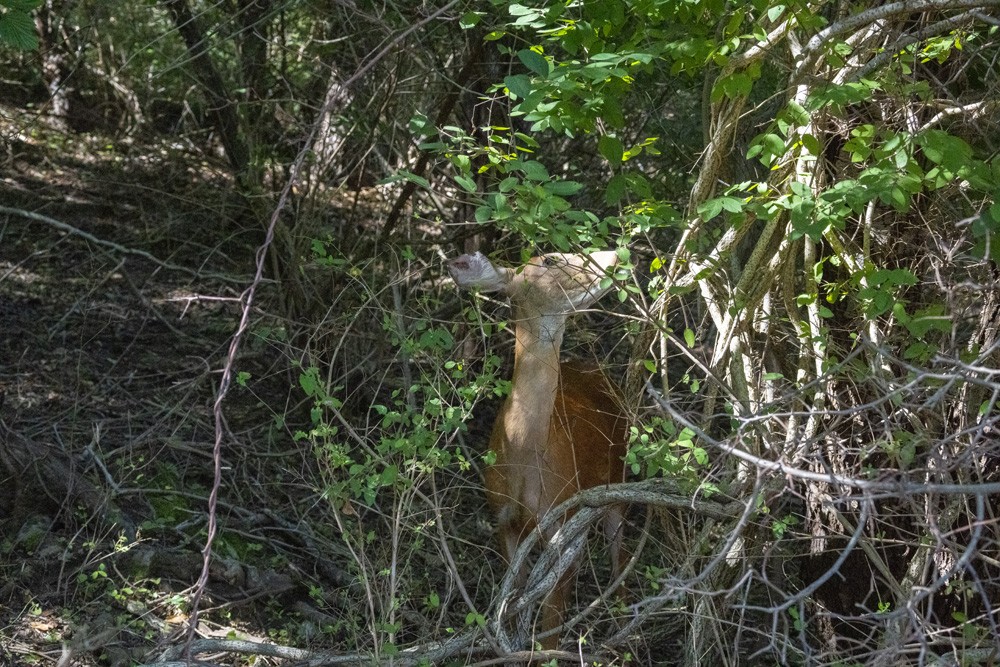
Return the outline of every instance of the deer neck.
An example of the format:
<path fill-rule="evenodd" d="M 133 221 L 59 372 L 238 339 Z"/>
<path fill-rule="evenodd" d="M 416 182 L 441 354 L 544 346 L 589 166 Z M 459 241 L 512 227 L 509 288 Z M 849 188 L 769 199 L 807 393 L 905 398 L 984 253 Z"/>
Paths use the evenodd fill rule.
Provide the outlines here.
<path fill-rule="evenodd" d="M 555 315 L 514 312 L 517 318 L 514 369 L 504 425 L 508 442 L 513 449 L 524 451 L 533 451 L 540 455 L 547 443 L 550 423 L 560 379 L 559 355 L 567 316 L 562 314 Z"/>

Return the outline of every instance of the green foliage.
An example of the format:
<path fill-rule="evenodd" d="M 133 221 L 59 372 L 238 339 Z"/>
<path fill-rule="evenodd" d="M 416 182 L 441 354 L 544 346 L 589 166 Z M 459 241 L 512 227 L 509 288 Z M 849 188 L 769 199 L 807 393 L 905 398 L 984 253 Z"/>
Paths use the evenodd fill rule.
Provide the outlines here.
<path fill-rule="evenodd" d="M 926 363 L 938 352 L 940 342 L 947 341 L 952 333 L 953 325 L 951 316 L 947 314 L 944 304 L 931 304 L 925 307 L 917 309 L 913 314 L 908 313 L 902 304 L 897 303 L 894 307 L 894 314 L 899 322 L 904 326 L 910 337 L 910 341 L 903 351 L 903 357 L 908 360 Z"/>
<path fill-rule="evenodd" d="M 861 300 L 866 317 L 875 318 L 889 311 L 895 305 L 899 288 L 916 284 L 917 279 L 908 269 L 898 269 L 892 270 L 867 268 L 863 273 L 855 275 L 855 280 L 862 286 L 858 292 L 858 296 Z"/>
<path fill-rule="evenodd" d="M 581 182 L 553 176 L 542 161 L 529 157 L 540 143 L 528 135 L 499 127 L 489 128 L 492 133 L 486 146 L 477 146 L 473 138 L 457 128 L 445 127 L 440 132 L 438 141 L 425 142 L 421 147 L 439 153 L 450 161 L 455 171 L 453 178 L 459 187 L 479 203 L 474 215 L 477 222 L 515 231 L 524 239 L 525 247 L 549 247 L 561 251 L 589 248 L 602 249 L 612 245 L 614 235 L 626 234 L 618 244 L 624 245 L 631 236 L 674 225 L 680 216 L 669 204 L 653 201 L 653 192 L 645 176 L 636 172 L 618 172 L 609 180 L 605 194 L 606 203 L 617 204 L 630 195 L 647 201 L 631 207 L 620 217 L 600 217 L 591 211 L 575 208 L 569 200 L 584 188 Z M 626 149 L 617 138 L 603 134 L 598 140 L 598 150 L 611 164 L 620 165 L 642 154 L 658 155 L 655 138 L 648 138 Z M 483 174 L 491 175 L 496 186 L 486 193 L 478 193 L 475 177 Z M 474 175 L 471 165 L 482 163 Z"/>
<path fill-rule="evenodd" d="M 914 433 L 907 431 L 895 431 L 879 443 L 879 450 L 890 458 L 893 465 L 904 471 L 910 469 L 918 454 L 922 454 L 921 449 L 926 445 L 921 437 Z"/>
<path fill-rule="evenodd" d="M 734 72 L 719 78 L 712 90 L 711 99 L 714 102 L 718 102 L 725 98 L 749 97 L 752 89 L 754 78 L 750 73 L 744 72 Z"/>
<path fill-rule="evenodd" d="M 481 372 L 470 376 L 463 361 L 449 360 L 443 362 L 443 372 L 428 373 L 410 387 L 391 390 L 387 402 L 372 405 L 378 428 L 376 442 L 360 441 L 356 432 L 343 433 L 340 426 L 342 401 L 336 397 L 344 388 L 327 386 L 316 367 L 305 368 L 299 375 L 300 388 L 314 401 L 311 411 L 312 429 L 295 433 L 296 440 L 308 440 L 327 475 L 324 495 L 337 505 L 352 499 L 371 506 L 382 491 L 405 488 L 416 478 L 456 464 L 463 468 L 468 464 L 460 449 L 442 446 L 446 436 L 464 429 L 474 404 L 483 395 L 496 391 L 496 374 L 501 360 L 497 357 L 488 357 Z M 391 342 L 410 358 L 419 359 L 425 355 L 438 360 L 453 348 L 453 337 L 450 329 L 422 320 L 417 321 L 407 335 L 400 335 L 388 318 L 384 325 L 391 338 Z"/>
<path fill-rule="evenodd" d="M 801 616 L 797 607 L 791 607 L 788 609 L 788 613 L 793 622 L 793 627 L 796 632 L 803 632 L 805 625 L 805 623 Z"/>
<path fill-rule="evenodd" d="M 35 27 L 31 12 L 41 6 L 43 0 L 0 0 L 0 46 L 7 46 L 21 50 L 34 50 L 38 48 L 38 41 Z"/>
<path fill-rule="evenodd" d="M 782 539 L 791 527 L 798 525 L 799 521 L 799 518 L 791 514 L 786 514 L 783 518 L 772 517 L 771 524 L 771 528 L 774 538 L 778 540 Z"/>
<path fill-rule="evenodd" d="M 703 482 L 704 472 L 709 462 L 708 452 L 695 442 L 694 433 L 686 428 L 679 429 L 671 421 L 658 417 L 653 417 L 645 424 L 630 427 L 629 451 L 626 457 L 626 463 L 631 469 L 633 474 L 646 478 L 660 476 L 665 476 L 682 481 L 694 489 L 700 488 L 704 492 L 710 492 L 715 489 L 708 482 Z"/>
<path fill-rule="evenodd" d="M 172 464 L 160 463 L 154 469 L 154 474 L 147 479 L 143 475 L 138 478 L 147 487 L 156 491 L 147 496 L 146 501 L 152 510 L 152 515 L 141 523 L 141 529 L 148 531 L 173 530 L 180 523 L 190 517 L 193 510 L 191 498 L 179 491 L 183 486 L 188 493 L 197 490 L 191 484 L 183 484 L 178 469 Z"/>
<path fill-rule="evenodd" d="M 722 196 L 708 200 L 699 206 L 698 211 L 703 220 L 712 220 L 724 211 L 736 214 L 742 213 L 744 209 L 744 202 L 733 197 L 727 196 Z"/>
<path fill-rule="evenodd" d="M 1000 190 L 992 196 L 993 202 L 973 221 L 971 229 L 975 241 L 973 251 L 977 256 L 987 258 L 996 263 L 1000 263 Z M 1000 160 L 994 159 L 994 166 L 1000 164 Z"/>
<path fill-rule="evenodd" d="M 494 86 L 494 91 L 509 98 L 511 115 L 528 123 L 528 131 L 520 132 L 503 127 L 480 128 L 488 137 L 484 145 L 455 127 L 437 128 L 437 137 L 420 116 L 411 121 L 411 128 L 429 139 L 422 145 L 451 161 L 457 186 L 480 201 L 475 220 L 518 232 L 528 246 L 542 246 L 564 251 L 582 247 L 608 247 L 612 234 L 621 237 L 619 244 L 625 246 L 634 235 L 674 226 L 677 212 L 657 198 L 656 187 L 637 160 L 641 155 L 653 160 L 661 155 L 657 137 L 646 135 L 635 141 L 626 122 L 629 101 L 644 93 L 635 89 L 636 80 L 656 74 L 657 61 L 677 57 L 685 62 L 677 71 L 695 71 L 695 60 L 708 58 L 716 43 L 704 20 L 704 11 L 724 11 L 719 7 L 692 8 L 680 2 L 677 6 L 610 0 L 576 5 L 494 4 L 509 14 L 486 39 L 499 42 L 507 36 L 526 41 L 529 47 L 507 50 L 519 67 Z M 573 206 L 569 198 L 583 189 L 582 182 L 551 173 L 547 156 L 534 153 L 558 136 L 585 137 L 611 169 L 600 197 L 604 203 L 620 211 L 610 217 Z M 485 173 L 491 176 L 486 192 L 477 191 L 477 177 Z M 670 51 L 678 39 L 691 41 L 686 47 Z M 587 183 L 587 194 L 594 198 L 593 182 Z"/>

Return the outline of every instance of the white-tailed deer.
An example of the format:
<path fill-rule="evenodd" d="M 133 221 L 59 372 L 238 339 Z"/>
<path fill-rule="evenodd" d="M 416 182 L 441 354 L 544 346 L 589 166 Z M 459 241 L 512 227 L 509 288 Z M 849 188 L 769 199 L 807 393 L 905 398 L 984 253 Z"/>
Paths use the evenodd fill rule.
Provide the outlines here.
<path fill-rule="evenodd" d="M 551 509 L 580 490 L 623 481 L 626 446 L 626 422 L 605 376 L 598 370 L 560 362 L 560 349 L 568 315 L 592 305 L 608 290 L 600 284 L 617 262 L 616 252 L 606 251 L 587 255 L 549 254 L 534 258 L 518 270 L 493 266 L 483 254 L 464 255 L 448 262 L 455 283 L 464 288 L 503 292 L 511 299 L 516 340 L 511 392 L 497 414 L 489 445 L 497 459 L 484 473 L 488 501 L 496 516 L 504 555 L 509 563 L 519 543 L 538 526 L 540 519 Z M 576 578 L 573 569 L 562 577 L 542 606 L 542 632 L 560 626 L 562 615 Z M 612 508 L 603 525 L 610 544 L 613 574 L 620 573 L 622 509 Z M 556 648 L 560 637 L 554 633 L 542 641 L 543 648 Z M 522 585 L 527 573 L 518 573 Z M 555 529 L 543 537 L 551 539 Z"/>

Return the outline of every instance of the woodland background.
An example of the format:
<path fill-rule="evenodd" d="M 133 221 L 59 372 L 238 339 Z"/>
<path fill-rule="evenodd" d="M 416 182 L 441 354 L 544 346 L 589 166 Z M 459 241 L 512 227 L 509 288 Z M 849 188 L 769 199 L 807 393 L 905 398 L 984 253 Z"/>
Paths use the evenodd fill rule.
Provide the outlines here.
<path fill-rule="evenodd" d="M 510 265 L 535 252 L 617 248 L 623 271 L 598 311 L 574 319 L 563 350 L 568 357 L 599 359 L 619 385 L 631 418 L 630 483 L 585 494 L 567 535 L 580 535 L 611 500 L 630 500 L 626 541 L 634 554 L 622 599 L 610 595 L 602 538 L 591 538 L 562 652 L 543 656 L 609 664 L 989 665 L 1000 659 L 1000 442 L 997 405 L 1000 398 L 1000 156 L 1000 0 L 619 0 L 366 3 L 362 0 L 0 0 L 0 663 L 16 665 L 178 665 L 190 640 L 202 664 L 490 664 L 526 656 L 532 645 L 515 616 L 531 614 L 553 561 L 539 557 L 522 606 L 496 548 L 480 482 L 488 430 L 510 370 L 509 310 L 496 300 L 457 293 L 443 260 L 477 248 Z"/>

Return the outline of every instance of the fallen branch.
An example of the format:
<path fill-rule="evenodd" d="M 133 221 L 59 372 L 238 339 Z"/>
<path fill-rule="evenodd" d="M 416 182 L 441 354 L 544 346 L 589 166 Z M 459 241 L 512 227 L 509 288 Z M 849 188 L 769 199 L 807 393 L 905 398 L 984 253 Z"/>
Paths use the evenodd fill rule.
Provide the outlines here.
<path fill-rule="evenodd" d="M 164 261 L 145 251 L 120 245 L 120 244 L 97 237 L 90 233 L 63 222 L 39 213 L 16 208 L 0 206 L 0 214 L 16 216 L 43 223 L 70 234 L 84 239 L 93 244 L 108 248 L 122 254 L 137 256 L 147 260 L 165 269 L 184 273 L 199 278 L 210 278 L 229 283 L 242 284 L 246 282 L 245 278 L 235 277 L 213 273 L 205 273 L 183 266 Z"/>
<path fill-rule="evenodd" d="M 747 511 L 747 502 L 717 494 L 718 500 L 692 497 L 673 480 L 664 477 L 649 480 L 592 488 L 579 492 L 547 513 L 537 528 L 530 533 L 517 549 L 501 584 L 495 618 L 490 626 L 501 646 L 509 654 L 527 643 L 530 617 L 537 602 L 546 597 L 560 577 L 576 562 L 584 548 L 589 527 L 599 521 L 609 506 L 624 503 L 688 511 L 714 520 L 739 520 Z M 527 560 L 535 546 L 554 524 L 561 522 L 570 511 L 574 515 L 563 524 L 543 550 L 534 566 L 523 590 L 517 590 L 516 574 L 529 566 Z M 509 633 L 507 625 L 513 619 L 515 631 Z"/>

